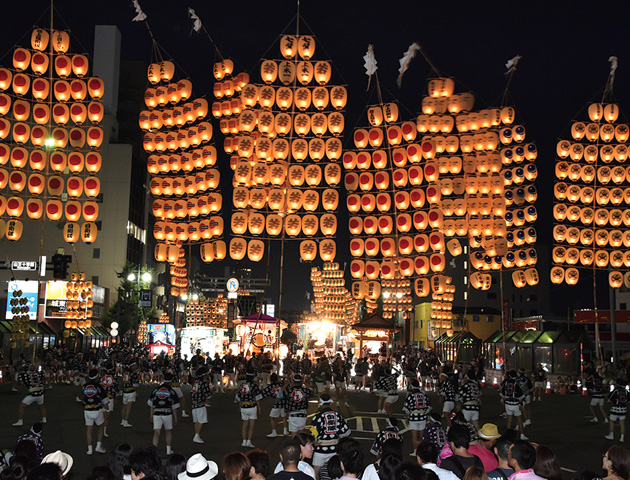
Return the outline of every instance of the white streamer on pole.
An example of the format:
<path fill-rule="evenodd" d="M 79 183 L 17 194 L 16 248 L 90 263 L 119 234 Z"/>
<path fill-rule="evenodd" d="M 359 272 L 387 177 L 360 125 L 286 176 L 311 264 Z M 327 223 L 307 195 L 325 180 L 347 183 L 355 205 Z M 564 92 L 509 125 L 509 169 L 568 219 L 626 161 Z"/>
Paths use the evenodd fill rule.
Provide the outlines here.
<path fill-rule="evenodd" d="M 609 61 L 611 65 L 610 74 L 613 79 L 614 79 L 615 73 L 618 66 L 618 60 L 616 56 L 612 56 L 607 60 Z"/>
<path fill-rule="evenodd" d="M 399 75 L 397 80 L 397 84 L 400 89 L 402 82 L 402 78 L 404 74 L 408 68 L 411 60 L 415 57 L 416 53 L 420 51 L 422 47 L 418 43 L 414 42 L 408 49 L 403 56 L 399 61 L 400 65 L 399 71 Z"/>
<path fill-rule="evenodd" d="M 137 14 L 132 20 L 132 21 L 136 22 L 140 22 L 146 20 L 147 16 L 142 10 L 138 2 L 138 0 L 133 0 L 133 5 Z"/>
<path fill-rule="evenodd" d="M 199 17 L 198 17 L 193 9 L 189 7 L 188 10 L 189 16 L 193 21 L 193 28 L 195 32 L 199 32 L 202 26 L 202 23 Z"/>
<path fill-rule="evenodd" d="M 508 60 L 506 64 L 505 64 L 507 71 L 506 73 L 509 73 L 516 69 L 516 67 L 518 63 L 522 57 L 520 55 L 516 55 L 516 56 L 509 60 Z"/>
<path fill-rule="evenodd" d="M 369 44 L 366 54 L 363 58 L 365 62 L 364 65 L 366 72 L 369 78 L 368 81 L 368 85 L 367 89 L 369 89 L 370 84 L 372 75 L 375 73 L 378 68 L 376 59 L 374 54 L 373 45 Z"/>

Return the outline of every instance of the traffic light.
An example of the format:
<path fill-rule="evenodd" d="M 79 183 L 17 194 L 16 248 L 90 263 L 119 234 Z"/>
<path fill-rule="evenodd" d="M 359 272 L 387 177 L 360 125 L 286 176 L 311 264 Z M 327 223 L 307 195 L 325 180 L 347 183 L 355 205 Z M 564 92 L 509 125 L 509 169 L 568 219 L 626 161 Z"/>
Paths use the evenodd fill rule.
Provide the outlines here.
<path fill-rule="evenodd" d="M 53 278 L 56 279 L 65 280 L 68 275 L 68 268 L 72 261 L 72 255 L 55 254 L 52 258 L 53 268 Z"/>

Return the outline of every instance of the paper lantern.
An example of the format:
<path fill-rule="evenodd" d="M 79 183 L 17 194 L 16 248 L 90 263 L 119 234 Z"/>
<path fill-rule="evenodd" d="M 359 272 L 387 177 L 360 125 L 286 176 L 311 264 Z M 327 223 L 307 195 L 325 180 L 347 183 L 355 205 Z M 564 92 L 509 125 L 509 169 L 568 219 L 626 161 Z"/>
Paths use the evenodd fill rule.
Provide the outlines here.
<path fill-rule="evenodd" d="M 39 199 L 32 198 L 27 200 L 26 205 L 26 210 L 27 214 L 30 219 L 41 219 L 43 212 L 43 202 Z"/>
<path fill-rule="evenodd" d="M 24 208 L 24 200 L 19 197 L 11 197 L 7 200 L 6 207 L 6 212 L 9 216 L 14 217 L 19 217 L 22 215 Z"/>
<path fill-rule="evenodd" d="M 97 235 L 97 227 L 95 223 L 91 222 L 87 222 L 82 225 L 81 230 L 81 238 L 84 243 L 89 244 L 93 243 L 96 239 Z"/>
<path fill-rule="evenodd" d="M 90 198 L 94 198 L 98 196 L 100 192 L 100 181 L 98 177 L 92 176 L 88 176 L 90 177 L 85 178 L 84 187 L 85 194 Z M 68 181 L 68 185 L 70 185 L 70 178 Z"/>
<path fill-rule="evenodd" d="M 21 238 L 23 229 L 23 225 L 21 221 L 15 219 L 11 219 L 6 222 L 6 227 L 5 234 L 6 238 L 10 241 L 16 241 Z"/>
<path fill-rule="evenodd" d="M 350 251 L 352 256 L 355 257 L 362 257 L 365 251 L 365 243 L 363 239 L 359 238 L 353 238 L 350 242 Z"/>
<path fill-rule="evenodd" d="M 75 243 L 79 240 L 80 236 L 81 228 L 77 223 L 71 222 L 67 222 L 64 226 L 64 232 L 63 236 L 65 241 L 70 244 Z"/>
<path fill-rule="evenodd" d="M 320 242 L 319 247 L 319 253 L 322 260 L 326 262 L 330 262 L 334 260 L 336 255 L 336 244 L 335 240 L 329 239 L 325 239 Z"/>
<path fill-rule="evenodd" d="M 41 28 L 37 28 L 32 31 L 31 37 L 31 47 L 35 50 L 39 51 L 43 51 L 47 48 L 49 40 L 49 34 L 47 30 Z"/>
<path fill-rule="evenodd" d="M 13 75 L 11 71 L 5 68 L 0 68 L 0 90 L 4 91 L 6 90 L 12 85 Z"/>

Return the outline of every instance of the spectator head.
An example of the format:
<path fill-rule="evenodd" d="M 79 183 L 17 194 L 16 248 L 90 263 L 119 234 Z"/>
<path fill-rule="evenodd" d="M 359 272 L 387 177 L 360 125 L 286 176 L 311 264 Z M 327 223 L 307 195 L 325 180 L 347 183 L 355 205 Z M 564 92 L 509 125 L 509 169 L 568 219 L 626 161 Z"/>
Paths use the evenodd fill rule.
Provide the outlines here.
<path fill-rule="evenodd" d="M 301 452 L 300 444 L 296 440 L 292 439 L 287 439 L 283 444 L 280 453 L 280 457 L 282 462 L 285 467 L 288 465 L 297 464 L 299 460 Z"/>
<path fill-rule="evenodd" d="M 629 478 L 630 473 L 630 451 L 620 446 L 612 446 L 607 452 L 603 459 L 604 468 L 610 472 L 615 474 L 620 477 L 625 479 Z"/>
<path fill-rule="evenodd" d="M 468 468 L 462 480 L 489 480 L 483 468 L 477 466 L 473 466 Z"/>
<path fill-rule="evenodd" d="M 109 467 L 105 466 L 98 466 L 93 468 L 89 475 L 87 476 L 86 480 L 116 480 L 115 476 L 113 472 Z M 46 480 L 44 479 L 32 479 L 35 480 Z"/>
<path fill-rule="evenodd" d="M 251 465 L 247 456 L 240 452 L 234 452 L 225 456 L 223 462 L 223 472 L 226 480 L 245 480 L 249 478 L 249 474 L 251 469 Z"/>
<path fill-rule="evenodd" d="M 396 480 L 425 480 L 426 476 L 425 472 L 423 468 L 417 464 L 413 464 L 409 462 L 404 462 L 397 469 L 395 474 Z"/>
<path fill-rule="evenodd" d="M 213 461 L 208 461 L 199 453 L 190 457 L 186 463 L 186 469 L 177 475 L 177 480 L 210 480 L 218 475 L 218 465 Z M 231 479 L 227 475 L 226 473 L 226 479 Z"/>
<path fill-rule="evenodd" d="M 164 375 L 163 380 L 164 378 L 164 383 L 169 383 L 173 381 L 173 374 L 170 372 L 165 372 Z"/>
<path fill-rule="evenodd" d="M 166 480 L 178 480 L 178 475 L 186 470 L 187 460 L 183 455 L 174 453 L 168 456 L 167 460 L 164 466 L 164 475 L 166 478 Z"/>
<path fill-rule="evenodd" d="M 270 380 L 273 384 L 274 383 L 278 381 L 278 375 L 276 373 L 273 373 L 272 375 L 271 373 Z"/>
<path fill-rule="evenodd" d="M 494 453 L 501 459 L 507 461 L 508 457 L 509 450 L 513 442 L 505 435 L 497 439 L 494 445 Z"/>
<path fill-rule="evenodd" d="M 451 426 L 448 432 L 447 437 L 449 443 L 452 443 L 455 448 L 464 448 L 468 449 L 470 442 L 470 434 L 468 428 L 463 425 L 455 424 Z"/>
<path fill-rule="evenodd" d="M 52 463 L 57 464 L 61 469 L 62 475 L 64 478 L 68 474 L 72 467 L 73 463 L 73 458 L 66 453 L 57 450 L 43 458 L 41 463 Z"/>
<path fill-rule="evenodd" d="M 130 475 L 129 459 L 132 452 L 132 448 L 130 444 L 125 443 L 117 446 L 113 449 L 108 462 L 108 465 L 118 480 L 122 479 L 125 474 Z"/>
<path fill-rule="evenodd" d="M 398 469 L 402 464 L 402 458 L 397 457 L 393 455 L 382 456 L 379 465 L 379 471 L 378 475 L 380 480 L 397 480 L 396 474 Z"/>
<path fill-rule="evenodd" d="M 247 455 L 251 466 L 249 474 L 250 479 L 255 474 L 260 475 L 266 479 L 270 474 L 270 457 L 268 452 L 264 450 L 260 449 L 255 449 L 250 451 Z"/>
<path fill-rule="evenodd" d="M 297 374 L 293 376 L 293 380 L 294 384 L 299 386 L 300 385 L 302 384 L 302 376 L 298 374 Z"/>
<path fill-rule="evenodd" d="M 37 422 L 30 428 L 31 433 L 38 435 L 42 435 L 41 434 L 43 430 L 43 425 L 41 422 Z"/>
<path fill-rule="evenodd" d="M 325 393 L 320 396 L 319 401 L 319 407 L 321 408 L 328 407 L 333 401 L 330 395 L 326 393 Z"/>
<path fill-rule="evenodd" d="M 313 457 L 315 440 L 314 436 L 309 433 L 303 432 L 298 432 L 293 438 L 300 444 L 301 452 L 300 459 L 309 459 Z"/>
<path fill-rule="evenodd" d="M 345 437 L 340 440 L 337 446 L 337 451 L 341 462 L 344 475 L 353 474 L 360 475 L 363 471 L 364 456 L 358 441 L 349 437 Z"/>
<path fill-rule="evenodd" d="M 90 371 L 89 369 L 88 375 L 89 379 L 93 380 L 97 378 L 98 378 L 98 370 L 96 369 L 91 369 Z"/>
<path fill-rule="evenodd" d="M 402 442 L 398 439 L 394 438 L 390 438 L 385 441 L 381 446 L 380 457 L 382 458 L 388 455 L 393 455 L 402 460 Z"/>
<path fill-rule="evenodd" d="M 398 420 L 394 417 L 389 417 L 388 420 L 388 424 L 391 428 L 392 427 L 398 428 Z"/>
<path fill-rule="evenodd" d="M 330 478 L 337 479 L 341 478 L 343 475 L 343 470 L 341 464 L 340 458 L 338 454 L 334 454 L 329 460 L 327 464 L 328 473 Z"/>
<path fill-rule="evenodd" d="M 416 455 L 418 458 L 419 464 L 422 465 L 428 463 L 437 463 L 439 453 L 436 445 L 431 442 L 427 441 L 422 441 L 418 446 L 416 450 Z"/>
<path fill-rule="evenodd" d="M 548 480 L 562 480 L 562 473 L 554 453 L 546 446 L 539 444 L 535 446 L 536 454 L 536 461 L 533 468 L 536 474 Z"/>
<path fill-rule="evenodd" d="M 516 471 L 518 471 L 533 468 L 536 461 L 536 450 L 529 442 L 518 440 L 510 448 L 508 458 L 509 465 Z"/>
<path fill-rule="evenodd" d="M 27 476 L 27 480 L 62 480 L 62 471 L 60 466 L 55 463 L 42 463 L 34 468 L 29 472 Z M 112 478 L 107 480 L 113 480 Z"/>
<path fill-rule="evenodd" d="M 152 446 L 144 447 L 132 453 L 129 459 L 129 464 L 131 471 L 132 480 L 138 480 L 155 472 L 159 472 L 161 468 L 161 461 L 159 453 L 156 447 Z"/>

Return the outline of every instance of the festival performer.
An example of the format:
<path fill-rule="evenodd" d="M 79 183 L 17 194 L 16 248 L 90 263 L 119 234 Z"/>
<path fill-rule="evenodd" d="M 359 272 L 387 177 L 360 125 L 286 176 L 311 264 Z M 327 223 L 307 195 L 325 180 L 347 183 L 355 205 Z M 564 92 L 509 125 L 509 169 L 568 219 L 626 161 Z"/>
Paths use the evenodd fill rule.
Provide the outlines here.
<path fill-rule="evenodd" d="M 459 388 L 457 396 L 457 401 L 461 404 L 463 416 L 467 422 L 471 422 L 478 431 L 480 427 L 479 420 L 479 415 L 481 404 L 481 395 L 480 384 L 475 378 L 474 372 L 469 371 L 466 375 L 462 383 Z"/>
<path fill-rule="evenodd" d="M 272 431 L 267 437 L 274 438 L 277 436 L 276 425 L 276 419 L 282 419 L 279 421 L 283 426 L 283 431 L 285 436 L 288 435 L 288 426 L 286 420 L 286 413 L 284 407 L 284 394 L 283 390 L 284 386 L 283 382 L 279 381 L 277 374 L 273 373 L 270 377 L 270 384 L 262 390 L 263 397 L 273 397 L 275 400 L 269 415 Z"/>
<path fill-rule="evenodd" d="M 388 423 L 386 428 L 380 431 L 375 439 L 371 448 L 369 452 L 378 457 L 381 455 L 381 449 L 386 440 L 394 439 L 400 442 L 402 447 L 403 440 L 402 436 L 399 432 L 398 423 L 397 419 L 395 417 L 391 417 L 387 419 Z M 413 453 L 415 456 L 415 448 Z"/>
<path fill-rule="evenodd" d="M 416 379 L 412 379 L 410 386 L 410 391 L 405 400 L 402 410 L 406 413 L 409 424 L 409 428 L 412 432 L 412 441 L 414 452 L 417 447 L 422 441 L 424 431 L 426 427 L 427 415 L 430 411 L 431 407 L 428 399 L 420 387 L 420 382 Z"/>
<path fill-rule="evenodd" d="M 542 401 L 541 395 L 545 390 L 546 377 L 546 373 L 541 363 L 538 363 L 536 369 L 534 369 L 532 373 L 532 377 L 534 381 L 534 393 L 531 401 L 536 401 L 537 398 L 539 402 Z"/>
<path fill-rule="evenodd" d="M 153 425 L 153 446 L 158 447 L 161 430 L 164 427 L 166 440 L 166 454 L 169 455 L 173 453 L 172 448 L 172 428 L 177 425 L 177 410 L 180 406 L 177 394 L 171 386 L 172 375 L 169 371 L 164 374 L 164 382 L 153 390 L 147 403 L 150 407 L 150 421 Z"/>
<path fill-rule="evenodd" d="M 101 386 L 106 393 L 106 402 L 104 403 L 103 414 L 104 421 L 103 424 L 103 433 L 104 437 L 108 437 L 107 432 L 107 427 L 110 416 L 114 410 L 116 398 L 120 392 L 120 388 L 116 379 L 113 375 L 114 366 L 111 362 L 105 363 L 105 374 L 101 377 L 100 382 Z"/>
<path fill-rule="evenodd" d="M 193 438 L 193 442 L 198 443 L 204 443 L 204 440 L 200 436 L 203 425 L 207 423 L 207 411 L 206 407 L 210 406 L 210 400 L 212 396 L 210 386 L 207 379 L 208 371 L 205 367 L 200 367 L 197 371 L 191 391 L 192 419 L 194 424 L 195 434 Z"/>
<path fill-rule="evenodd" d="M 83 393 L 84 417 L 86 428 L 86 438 L 88 447 L 87 451 L 87 455 L 92 455 L 93 451 L 92 441 L 93 439 L 93 426 L 97 425 L 98 428 L 96 448 L 94 450 L 98 453 L 106 453 L 106 451 L 102 446 L 102 442 L 104 434 L 104 422 L 103 407 L 108 404 L 107 392 L 102 386 L 98 376 L 98 370 L 92 368 L 88 373 L 88 380 L 83 387 Z"/>
<path fill-rule="evenodd" d="M 72 379 L 75 396 L 75 400 L 78 404 L 83 402 L 79 395 L 82 391 L 82 389 L 86 382 L 86 377 L 88 373 L 88 367 L 87 363 L 84 359 L 83 352 L 78 352 L 69 364 L 69 374 Z"/>
<path fill-rule="evenodd" d="M 129 422 L 131 408 L 137 399 L 136 389 L 139 385 L 140 381 L 138 373 L 138 363 L 134 360 L 132 363 L 128 363 L 125 367 L 122 378 L 122 383 L 123 397 L 122 401 L 123 405 L 122 410 L 122 418 L 121 425 L 127 428 L 132 426 Z"/>
<path fill-rule="evenodd" d="M 44 424 L 47 422 L 46 415 L 46 410 L 44 404 L 44 391 L 45 391 L 43 383 L 44 377 L 44 373 L 38 369 L 33 362 L 29 366 L 27 371 L 19 373 L 17 379 L 24 385 L 28 392 L 28 393 L 23 399 L 18 408 L 18 421 L 12 424 L 15 426 L 22 426 L 26 407 L 36 402 L 39 407 L 42 418 L 40 422 Z"/>
<path fill-rule="evenodd" d="M 315 470 L 316 480 L 318 480 L 322 468 L 337 451 L 337 444 L 340 438 L 349 436 L 351 432 L 342 415 L 335 411 L 331 408 L 332 400 L 329 394 L 324 394 L 320 396 L 319 405 L 319 410 L 312 420 L 312 432 L 316 440 L 316 444 L 313 457 L 313 465 Z"/>
<path fill-rule="evenodd" d="M 626 389 L 626 380 L 618 377 L 615 382 L 613 391 L 609 395 L 608 400 L 612 405 L 610 410 L 609 423 L 609 434 L 604 437 L 609 440 L 614 440 L 614 426 L 616 421 L 619 421 L 621 434 L 619 442 L 624 442 L 625 438 L 625 422 L 627 410 L 628 397 L 628 393 Z"/>
<path fill-rule="evenodd" d="M 591 397 L 590 406 L 590 410 L 593 417 L 590 422 L 598 423 L 598 416 L 595 407 L 599 406 L 599 408 L 603 416 L 605 424 L 608 422 L 608 418 L 604 409 L 604 399 L 605 395 L 604 386 L 604 378 L 600 375 L 601 367 L 600 365 L 594 373 L 587 377 L 586 384 Z"/>
<path fill-rule="evenodd" d="M 308 406 L 308 398 L 314 395 L 313 390 L 302 386 L 302 375 L 294 375 L 293 380 L 293 386 L 284 390 L 285 406 L 285 411 L 288 413 L 289 433 L 296 433 L 305 428 Z"/>
<path fill-rule="evenodd" d="M 531 411 L 530 407 L 531 399 L 531 395 L 534 389 L 534 386 L 531 380 L 526 374 L 524 368 L 519 368 L 518 374 L 517 381 L 521 388 L 525 396 L 522 403 L 523 422 L 523 426 L 531 425 Z"/>
<path fill-rule="evenodd" d="M 386 368 L 376 383 L 375 387 L 379 395 L 378 409 L 378 413 L 386 413 L 389 417 L 393 417 L 393 405 L 398 399 L 397 380 L 397 376 L 390 368 Z"/>
<path fill-rule="evenodd" d="M 442 414 L 446 422 L 447 427 L 451 425 L 451 416 L 455 406 L 456 396 L 456 382 L 452 374 L 452 366 L 448 364 L 443 367 L 441 374 L 440 375 L 440 382 L 438 388 L 438 392 L 443 403 Z"/>
<path fill-rule="evenodd" d="M 517 374 L 515 370 L 511 370 L 507 372 L 507 377 L 502 383 L 500 387 L 499 394 L 507 416 L 507 428 L 510 429 L 513 421 L 513 417 L 516 417 L 521 435 L 521 440 L 527 440 L 524 434 L 521 408 L 521 402 L 524 400 L 525 396 L 517 379 Z"/>
<path fill-rule="evenodd" d="M 172 374 L 172 379 L 171 386 L 176 393 L 180 404 L 182 418 L 187 418 L 190 416 L 185 412 L 186 404 L 185 398 L 181 389 L 180 375 L 180 371 L 175 366 L 171 364 L 169 360 L 165 360 L 164 367 L 164 372 L 168 372 Z"/>
<path fill-rule="evenodd" d="M 246 372 L 247 378 L 240 386 L 237 394 L 237 398 L 240 403 L 241 416 L 242 422 L 242 434 L 243 440 L 241 446 L 253 448 L 252 439 L 257 416 L 260 411 L 260 401 L 262 398 L 262 394 L 258 386 L 255 381 L 255 370 L 248 369 Z"/>

